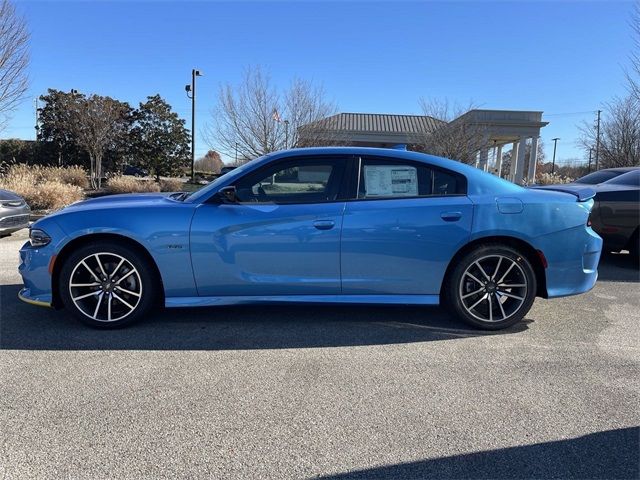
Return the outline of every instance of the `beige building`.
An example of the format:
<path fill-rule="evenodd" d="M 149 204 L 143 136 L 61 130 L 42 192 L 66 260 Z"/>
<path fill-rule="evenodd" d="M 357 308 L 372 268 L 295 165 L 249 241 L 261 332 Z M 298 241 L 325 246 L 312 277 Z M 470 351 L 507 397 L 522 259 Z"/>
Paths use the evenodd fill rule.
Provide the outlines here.
<path fill-rule="evenodd" d="M 549 123 L 542 121 L 542 112 L 529 111 L 472 109 L 451 122 L 452 124 L 461 122 L 471 127 L 482 137 L 477 143 L 480 147 L 476 153 L 476 167 L 500 175 L 503 149 L 510 147 L 512 152 L 510 170 L 505 177 L 517 183 L 532 182 L 535 177 L 537 150 L 541 129 Z M 391 148 L 401 145 L 419 144 L 436 129 L 446 127 L 449 123 L 427 116 L 354 113 L 340 113 L 306 126 L 316 138 L 324 136 L 328 139 L 338 139 L 339 143 L 347 145 Z M 525 152 L 529 143 L 531 158 L 525 172 Z M 300 136 L 305 136 L 302 130 Z"/>

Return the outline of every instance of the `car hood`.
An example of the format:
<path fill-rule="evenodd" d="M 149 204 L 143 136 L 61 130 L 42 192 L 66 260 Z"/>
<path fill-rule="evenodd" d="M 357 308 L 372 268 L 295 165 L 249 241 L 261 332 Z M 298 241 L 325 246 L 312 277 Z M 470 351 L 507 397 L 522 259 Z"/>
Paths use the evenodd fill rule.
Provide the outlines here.
<path fill-rule="evenodd" d="M 20 196 L 15 193 L 8 190 L 0 189 L 0 201 L 15 200 L 21 201 L 22 199 Z"/>
<path fill-rule="evenodd" d="M 170 193 L 137 193 L 135 194 L 126 194 L 108 195 L 80 201 L 65 207 L 64 211 L 77 210 L 82 210 L 103 209 L 112 207 L 116 208 L 150 206 L 174 201 L 169 198 Z"/>

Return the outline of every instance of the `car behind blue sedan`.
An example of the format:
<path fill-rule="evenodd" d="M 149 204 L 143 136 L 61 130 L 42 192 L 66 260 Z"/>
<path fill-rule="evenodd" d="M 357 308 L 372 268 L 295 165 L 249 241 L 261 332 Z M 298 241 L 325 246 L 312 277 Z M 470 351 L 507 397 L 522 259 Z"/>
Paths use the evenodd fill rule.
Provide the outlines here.
<path fill-rule="evenodd" d="M 551 298 L 587 292 L 595 284 L 602 241 L 588 225 L 593 193 L 589 187 L 565 192 L 526 189 L 458 162 L 413 152 L 363 148 L 316 148 L 285 151 L 267 155 L 236 169 L 195 193 L 118 195 L 86 200 L 35 222 L 21 251 L 20 271 L 25 285 L 19 296 L 27 302 L 67 309 L 93 327 L 117 327 L 141 318 L 154 306 L 183 307 L 276 302 L 447 305 L 454 315 L 481 329 L 500 329 L 515 324 L 527 314 L 536 296 Z"/>

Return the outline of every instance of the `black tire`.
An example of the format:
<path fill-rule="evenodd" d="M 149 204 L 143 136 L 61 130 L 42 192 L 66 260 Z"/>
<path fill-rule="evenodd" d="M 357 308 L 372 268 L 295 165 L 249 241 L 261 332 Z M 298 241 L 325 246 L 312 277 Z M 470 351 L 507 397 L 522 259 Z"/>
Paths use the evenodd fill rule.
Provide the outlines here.
<path fill-rule="evenodd" d="M 455 266 L 446 279 L 443 290 L 445 304 L 456 317 L 477 328 L 488 330 L 497 330 L 507 328 L 522 320 L 529 311 L 535 299 L 537 288 L 535 273 L 529 261 L 514 248 L 499 244 L 487 244 L 479 246 L 456 260 Z M 514 288 L 505 285 L 525 285 Z M 497 283 L 502 279 L 501 288 Z M 505 278 L 500 278 L 506 273 Z M 478 268 L 478 263 L 482 268 Z"/>
<path fill-rule="evenodd" d="M 95 328 L 106 329 L 121 327 L 139 320 L 153 308 L 158 290 L 158 283 L 153 270 L 144 257 L 135 248 L 117 242 L 99 241 L 79 248 L 66 258 L 60 272 L 59 280 L 60 296 L 64 307 L 83 323 Z M 99 259 L 103 269 L 100 269 L 96 259 Z M 100 281 L 100 285 L 87 286 Z M 76 286 L 71 286 L 72 276 Z"/>

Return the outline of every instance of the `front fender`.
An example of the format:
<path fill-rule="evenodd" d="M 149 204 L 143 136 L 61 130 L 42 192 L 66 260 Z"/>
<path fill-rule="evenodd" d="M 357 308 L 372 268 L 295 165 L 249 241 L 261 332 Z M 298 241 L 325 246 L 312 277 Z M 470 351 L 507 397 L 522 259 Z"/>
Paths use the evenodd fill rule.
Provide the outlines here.
<path fill-rule="evenodd" d="M 133 241 L 140 245 L 150 254 L 160 273 L 166 296 L 192 296 L 197 295 L 191 262 L 189 243 L 189 231 L 194 209 L 173 206 L 173 208 L 119 209 L 112 209 L 101 211 L 71 211 L 64 215 L 58 215 L 46 225 L 57 225 L 64 234 L 56 240 L 51 253 L 58 255 L 80 239 L 102 234 L 116 235 Z M 43 225 L 43 230 L 48 227 Z"/>

